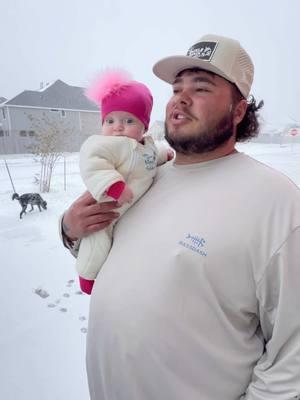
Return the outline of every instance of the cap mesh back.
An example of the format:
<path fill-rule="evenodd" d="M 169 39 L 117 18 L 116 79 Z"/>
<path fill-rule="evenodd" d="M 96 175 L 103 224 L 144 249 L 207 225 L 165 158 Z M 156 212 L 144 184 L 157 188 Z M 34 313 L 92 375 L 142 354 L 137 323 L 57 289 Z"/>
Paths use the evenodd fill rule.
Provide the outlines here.
<path fill-rule="evenodd" d="M 248 54 L 243 51 L 240 51 L 238 62 L 240 66 L 241 69 L 245 71 L 245 72 L 249 77 L 249 73 L 251 75 L 253 75 L 254 70 L 252 62 L 249 57 Z"/>

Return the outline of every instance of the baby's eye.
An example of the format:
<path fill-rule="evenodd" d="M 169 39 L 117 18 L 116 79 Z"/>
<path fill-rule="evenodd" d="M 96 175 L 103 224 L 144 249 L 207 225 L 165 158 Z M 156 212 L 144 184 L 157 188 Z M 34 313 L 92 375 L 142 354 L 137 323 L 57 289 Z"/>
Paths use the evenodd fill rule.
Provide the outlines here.
<path fill-rule="evenodd" d="M 115 121 L 111 118 L 108 118 L 104 121 L 108 124 L 113 124 L 114 122 Z"/>
<path fill-rule="evenodd" d="M 126 124 L 134 124 L 135 123 L 135 119 L 131 118 L 126 118 L 125 121 Z"/>

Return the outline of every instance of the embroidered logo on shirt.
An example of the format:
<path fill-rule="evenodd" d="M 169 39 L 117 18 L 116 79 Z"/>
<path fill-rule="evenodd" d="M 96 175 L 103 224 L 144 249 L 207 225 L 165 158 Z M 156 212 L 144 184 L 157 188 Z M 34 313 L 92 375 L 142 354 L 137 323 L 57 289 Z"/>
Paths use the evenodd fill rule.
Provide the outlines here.
<path fill-rule="evenodd" d="M 201 255 L 202 256 L 206 257 L 207 255 L 206 251 L 204 251 L 204 247 L 206 242 L 204 238 L 199 237 L 199 236 L 188 233 L 185 238 L 184 240 L 180 240 L 179 243 L 182 246 Z"/>
<path fill-rule="evenodd" d="M 152 170 L 156 168 L 157 162 L 157 157 L 155 152 L 151 153 L 153 154 L 145 153 L 143 154 L 144 162 L 145 162 L 145 166 L 147 170 Z"/>

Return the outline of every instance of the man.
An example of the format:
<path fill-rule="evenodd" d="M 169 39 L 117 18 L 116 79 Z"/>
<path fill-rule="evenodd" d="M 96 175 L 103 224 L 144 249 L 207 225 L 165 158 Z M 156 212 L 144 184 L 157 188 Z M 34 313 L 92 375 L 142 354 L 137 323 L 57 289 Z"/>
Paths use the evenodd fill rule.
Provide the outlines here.
<path fill-rule="evenodd" d="M 299 397 L 300 391 L 300 245 L 300 191 L 293 183 L 279 173 L 236 150 L 234 144 L 257 134 L 257 107 L 254 98 L 248 98 L 253 78 L 253 67 L 250 57 L 237 41 L 216 35 L 206 35 L 191 47 L 186 56 L 167 57 L 154 66 L 154 74 L 173 85 L 173 94 L 166 108 L 166 139 L 176 151 L 176 159 L 160 168 L 156 181 L 146 195 L 125 214 L 115 227 L 113 248 L 96 281 L 91 298 L 89 328 L 87 340 L 87 365 L 91 400 L 238 400 L 286 400 Z M 64 215 L 63 232 L 65 245 L 72 248 L 73 241 L 107 225 L 116 217 L 115 203 L 96 205 L 88 194 L 84 194 Z"/>

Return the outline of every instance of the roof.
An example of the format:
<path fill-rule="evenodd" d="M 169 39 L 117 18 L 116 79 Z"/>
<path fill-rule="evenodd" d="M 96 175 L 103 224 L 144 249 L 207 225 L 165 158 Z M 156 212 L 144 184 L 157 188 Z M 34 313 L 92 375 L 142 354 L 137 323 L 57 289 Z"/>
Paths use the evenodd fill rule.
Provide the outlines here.
<path fill-rule="evenodd" d="M 0 97 L 0 104 L 5 103 L 3 102 L 7 101 L 7 99 L 3 97 Z"/>
<path fill-rule="evenodd" d="M 98 106 L 86 98 L 84 94 L 84 88 L 69 85 L 60 80 L 56 80 L 55 82 L 41 91 L 30 91 L 28 90 L 24 91 L 15 97 L 6 102 L 5 106 L 13 105 L 18 106 L 37 107 L 59 109 L 86 110 L 89 111 L 99 111 Z"/>

